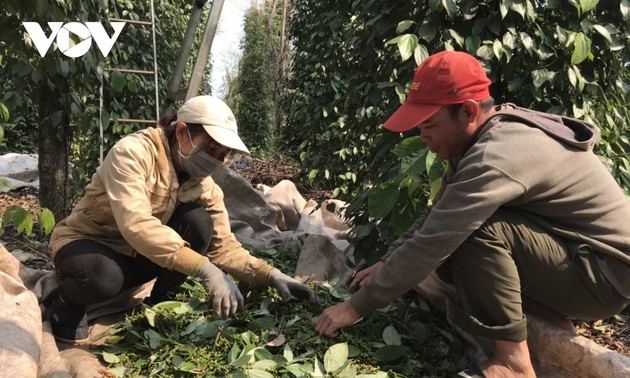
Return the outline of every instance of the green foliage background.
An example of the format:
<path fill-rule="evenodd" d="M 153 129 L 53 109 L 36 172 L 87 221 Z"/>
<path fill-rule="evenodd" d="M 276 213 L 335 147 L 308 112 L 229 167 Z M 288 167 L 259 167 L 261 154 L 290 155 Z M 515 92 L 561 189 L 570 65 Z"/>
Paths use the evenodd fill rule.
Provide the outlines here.
<path fill-rule="evenodd" d="M 284 132 L 283 147 L 302 161 L 303 173 L 316 187 L 333 188 L 342 199 L 351 200 L 345 215 L 354 220 L 355 248 L 357 254 L 372 260 L 383 253 L 386 245 L 414 220 L 430 202 L 432 188 L 436 187 L 439 162 L 420 145 L 410 149 L 406 147 L 411 141 L 404 141 L 393 155 L 390 151 L 405 137 L 383 131 L 380 124 L 405 100 L 406 87 L 416 66 L 430 54 L 446 49 L 465 50 L 481 60 L 493 82 L 491 91 L 497 102 L 513 102 L 532 109 L 573 116 L 594 122 L 603 129 L 603 140 L 596 150 L 628 192 L 630 185 L 628 94 L 627 72 L 630 12 L 630 1 L 572 0 L 568 1 L 494 0 L 365 1 L 311 1 L 295 0 L 291 31 L 295 51 L 289 93 L 288 119 Z M 414 162 L 422 176 L 413 176 L 405 162 Z"/>
<path fill-rule="evenodd" d="M 253 6 L 247 11 L 244 18 L 244 35 L 241 42 L 242 55 L 236 71 L 227 74 L 228 90 L 225 100 L 235 113 L 239 127 L 239 132 L 252 153 L 255 157 L 272 158 L 277 152 L 277 140 L 282 131 L 284 119 L 284 110 L 282 105 L 287 71 L 288 47 L 286 36 L 283 26 L 291 3 L 287 0 L 272 0 Z"/>
<path fill-rule="evenodd" d="M 46 34 L 50 32 L 46 25 L 48 21 L 78 22 L 101 21 L 110 35 L 112 31 L 105 20 L 112 18 L 151 21 L 150 1 L 106 0 L 76 1 L 72 0 L 39 0 L 35 1 L 7 0 L 0 5 L 0 23 L 6 29 L 0 41 L 0 86 L 2 90 L 0 101 L 5 104 L 12 116 L 1 124 L 6 136 L 5 144 L 0 145 L 0 153 L 13 152 L 38 153 L 38 140 L 37 125 L 48 121 L 60 137 L 68 141 L 76 182 L 76 190 L 80 191 L 85 181 L 98 166 L 101 142 L 106 153 L 119 138 L 148 124 L 117 123 L 118 118 L 156 120 L 154 76 L 109 71 L 109 68 L 124 68 L 142 70 L 153 70 L 153 43 L 150 27 L 127 23 L 109 55 L 105 58 L 94 45 L 83 57 L 71 59 L 51 47 L 46 56 L 41 58 L 27 36 L 21 21 L 38 21 Z M 192 8 L 192 2 L 187 0 L 155 1 L 159 91 L 160 100 L 166 99 L 166 92 Z M 42 86 L 61 104 L 49 119 L 41 120 L 38 111 L 42 101 L 46 101 Z M 188 82 L 201 35 L 198 31 L 182 84 Z M 104 112 L 99 114 L 101 79 L 103 84 Z M 104 126 L 102 142 L 99 133 L 99 116 Z M 210 94 L 210 88 L 206 84 L 199 94 Z M 207 16 L 209 4 L 204 11 Z M 206 75 L 212 67 L 208 66 Z"/>
<path fill-rule="evenodd" d="M 266 7 L 252 8 L 246 13 L 244 20 L 244 37 L 240 47 L 243 53 L 239 66 L 239 72 L 237 77 L 235 90 L 238 94 L 238 98 L 232 99 L 230 104 L 234 111 L 239 124 L 239 132 L 250 150 L 257 154 L 267 151 L 271 146 L 273 134 L 273 107 L 271 94 L 272 88 L 271 78 L 272 74 L 271 59 L 269 52 L 269 47 L 272 42 L 268 33 L 267 26 L 269 17 Z"/>

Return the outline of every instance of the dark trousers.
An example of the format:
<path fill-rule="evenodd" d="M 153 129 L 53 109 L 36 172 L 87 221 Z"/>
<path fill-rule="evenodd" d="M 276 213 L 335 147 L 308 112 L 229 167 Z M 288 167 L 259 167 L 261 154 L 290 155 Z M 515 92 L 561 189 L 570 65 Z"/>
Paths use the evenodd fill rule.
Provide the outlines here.
<path fill-rule="evenodd" d="M 82 239 L 70 243 L 59 250 L 54 259 L 56 272 L 62 283 L 60 295 L 66 303 L 85 308 L 89 305 L 105 302 L 121 293 L 124 289 L 136 287 L 157 278 L 148 301 L 154 303 L 172 298 L 177 292 L 187 276 L 182 273 L 166 269 L 159 266 L 140 254 L 134 257 L 122 255 L 110 248 L 94 240 Z M 186 203 L 178 206 L 167 224 L 189 243 L 192 249 L 203 254 L 208 250 L 212 236 L 212 221 L 203 207 L 194 203 Z"/>
<path fill-rule="evenodd" d="M 597 261 L 597 254 L 588 244 L 551 234 L 536 223 L 532 217 L 507 209 L 499 209 L 454 252 L 437 271 L 440 278 L 455 285 L 459 303 L 450 316 L 454 324 L 467 331 L 494 339 L 520 342 L 526 339 L 526 321 L 523 311 L 523 298 L 536 302 L 570 318 L 590 320 L 607 318 L 621 311 L 628 303 L 609 283 L 600 270 Z"/>

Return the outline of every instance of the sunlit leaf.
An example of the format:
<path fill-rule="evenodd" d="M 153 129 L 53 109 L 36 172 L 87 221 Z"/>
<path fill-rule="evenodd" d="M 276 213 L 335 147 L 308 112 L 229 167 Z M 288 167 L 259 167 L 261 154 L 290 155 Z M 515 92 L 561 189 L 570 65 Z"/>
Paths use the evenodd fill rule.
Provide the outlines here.
<path fill-rule="evenodd" d="M 309 372 L 301 365 L 299 364 L 292 364 L 290 365 L 285 366 L 282 368 L 286 370 L 290 373 L 297 377 L 300 377 L 306 375 L 304 374 Z"/>
<path fill-rule="evenodd" d="M 610 43 L 612 43 L 612 39 L 610 31 L 605 27 L 597 24 L 598 25 L 593 25 L 593 28 L 600 34 Z"/>
<path fill-rule="evenodd" d="M 260 360 L 254 363 L 252 366 L 253 369 L 263 370 L 268 371 L 276 369 L 278 365 L 274 360 L 268 359 L 264 359 L 266 360 Z"/>
<path fill-rule="evenodd" d="M 230 362 L 229 365 L 236 367 L 242 367 L 248 364 L 253 358 L 254 351 L 250 350 L 244 349 L 241 354 L 238 358 Z"/>
<path fill-rule="evenodd" d="M 346 363 L 348 359 L 348 347 L 347 343 L 339 343 L 330 347 L 326 352 L 324 356 L 324 365 L 326 372 L 331 373 L 335 373 L 339 371 L 343 368 Z"/>
<path fill-rule="evenodd" d="M 502 55 L 503 55 L 503 45 L 501 41 L 497 40 L 496 39 L 493 43 L 493 46 L 492 46 L 495 57 L 500 60 Z"/>
<path fill-rule="evenodd" d="M 520 40 L 523 45 L 530 55 L 531 55 L 531 51 L 530 51 L 533 47 L 533 41 L 531 37 L 525 32 L 520 32 L 519 35 Z"/>
<path fill-rule="evenodd" d="M 264 348 L 260 347 L 254 349 L 254 358 L 257 360 L 269 360 L 273 359 L 273 354 L 268 350 Z"/>
<path fill-rule="evenodd" d="M 241 350 L 237 343 L 235 341 L 232 346 L 228 355 L 228 363 L 230 363 L 230 364 L 238 358 L 241 351 Z"/>
<path fill-rule="evenodd" d="M 0 102 L 0 122 L 5 122 L 9 120 L 10 113 L 7 107 L 4 103 Z M 1 143 L 1 139 L 0 141 Z"/>
<path fill-rule="evenodd" d="M 553 73 L 552 73 L 548 70 L 545 68 L 537 70 L 533 70 L 531 74 L 534 86 L 537 88 L 541 87 L 544 83 L 548 81 L 553 77 Z"/>
<path fill-rule="evenodd" d="M 579 0 L 580 5 L 582 13 L 588 12 L 589 11 L 593 9 L 598 4 L 599 0 Z"/>
<path fill-rule="evenodd" d="M 464 39 L 456 30 L 452 29 L 448 29 L 448 32 L 455 41 L 456 42 L 458 46 L 463 47 L 464 45 Z"/>
<path fill-rule="evenodd" d="M 401 57 L 401 61 L 405 61 L 411 57 L 414 53 L 415 48 L 418 44 L 418 37 L 413 34 L 406 34 L 399 36 L 397 44 Z"/>
<path fill-rule="evenodd" d="M 112 353 L 106 352 L 108 351 L 103 351 L 102 354 L 103 360 L 108 363 L 113 364 L 120 362 L 120 361 L 119 357 Z"/>
<path fill-rule="evenodd" d="M 293 361 L 294 357 L 293 352 L 289 345 L 287 344 L 286 344 L 283 351 L 283 355 L 289 364 L 290 363 Z"/>
<path fill-rule="evenodd" d="M 43 208 L 40 213 L 38 217 L 38 222 L 41 228 L 45 235 L 49 235 L 52 231 L 55 225 L 55 218 L 53 212 L 46 208 Z"/>
<path fill-rule="evenodd" d="M 573 67 L 569 67 L 567 70 L 567 74 L 570 82 L 572 85 L 573 86 L 577 88 L 577 77 L 575 72 L 573 69 Z"/>
<path fill-rule="evenodd" d="M 24 232 L 26 236 L 31 235 L 33 227 L 33 219 L 31 214 L 25 209 L 20 206 L 16 205 L 10 205 L 5 211 L 2 224 L 5 225 L 13 224 L 15 227 L 17 232 L 20 233 Z"/>
<path fill-rule="evenodd" d="M 248 378 L 274 378 L 274 375 L 268 372 L 263 370 L 253 369 L 247 369 L 246 372 Z"/>
<path fill-rule="evenodd" d="M 414 59 L 416 63 L 416 65 L 420 65 L 429 55 L 427 48 L 423 45 L 422 44 L 418 44 L 415 49 L 414 52 Z"/>
<path fill-rule="evenodd" d="M 449 18 L 453 19 L 456 17 L 457 7 L 455 0 L 442 0 L 442 3 L 448 14 Z"/>
<path fill-rule="evenodd" d="M 630 0 L 622 0 L 620 4 L 620 10 L 624 20 L 627 22 L 630 22 Z"/>
<path fill-rule="evenodd" d="M 574 50 L 571 59 L 571 64 L 576 65 L 582 62 L 589 57 L 590 50 L 591 40 L 587 37 L 581 32 L 576 34 L 574 41 Z"/>
<path fill-rule="evenodd" d="M 314 378 L 317 377 L 324 377 L 325 371 L 325 370 L 324 366 L 320 363 L 317 357 L 318 356 L 315 356 L 314 361 L 313 371 L 312 375 Z"/>
<path fill-rule="evenodd" d="M 514 0 L 512 4 L 511 9 L 512 10 L 519 14 L 525 20 L 525 16 L 526 8 L 523 0 Z"/>

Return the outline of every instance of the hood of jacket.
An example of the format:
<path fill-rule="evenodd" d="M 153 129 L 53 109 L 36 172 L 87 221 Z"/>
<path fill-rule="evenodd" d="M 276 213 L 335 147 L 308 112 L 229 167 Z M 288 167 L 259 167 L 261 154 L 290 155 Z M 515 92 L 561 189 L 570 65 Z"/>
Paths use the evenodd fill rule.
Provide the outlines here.
<path fill-rule="evenodd" d="M 511 121 L 520 122 L 529 126 L 539 128 L 552 137 L 563 142 L 585 151 L 591 150 L 597 142 L 599 138 L 600 132 L 599 128 L 592 124 L 581 120 L 564 116 L 545 113 L 520 107 L 510 103 L 506 103 L 496 107 L 496 111 L 486 122 L 485 128 L 496 124 L 500 122 Z"/>

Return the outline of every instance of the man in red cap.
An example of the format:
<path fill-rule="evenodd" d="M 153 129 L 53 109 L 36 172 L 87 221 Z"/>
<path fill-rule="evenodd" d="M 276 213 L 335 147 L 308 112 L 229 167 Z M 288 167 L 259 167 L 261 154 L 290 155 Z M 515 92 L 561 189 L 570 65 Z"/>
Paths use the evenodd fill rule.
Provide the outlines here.
<path fill-rule="evenodd" d="M 472 374 L 460 376 L 535 377 L 527 345 L 526 320 L 523 309 L 543 309 L 567 318 L 600 319 L 609 317 L 623 310 L 630 302 L 630 205 L 622 190 L 592 149 L 599 135 L 597 127 L 580 120 L 523 109 L 511 104 L 496 106 L 489 92 L 490 81 L 480 63 L 472 56 L 463 52 L 445 51 L 430 56 L 416 70 L 406 101 L 383 125 L 388 130 L 401 133 L 417 127 L 423 140 L 435 154 L 449 162 L 442 186 L 431 207 L 410 229 L 391 245 L 383 259 L 357 274 L 350 287 L 358 288 L 349 301 L 328 308 L 317 319 L 315 329 L 323 335 L 335 336 L 339 329 L 384 306 L 415 286 L 435 269 L 441 279 L 453 285 L 458 302 L 448 318 L 464 331 L 494 339 L 495 353 Z"/>

